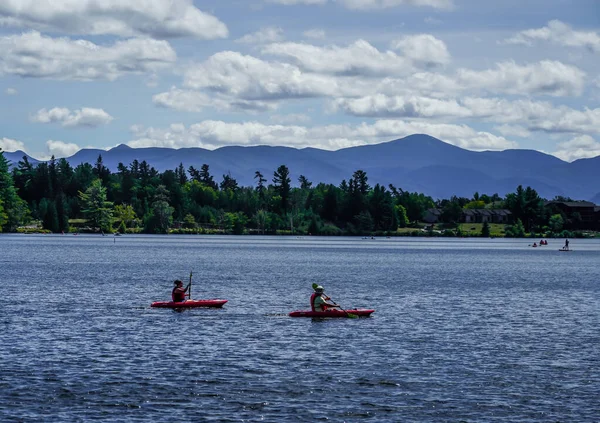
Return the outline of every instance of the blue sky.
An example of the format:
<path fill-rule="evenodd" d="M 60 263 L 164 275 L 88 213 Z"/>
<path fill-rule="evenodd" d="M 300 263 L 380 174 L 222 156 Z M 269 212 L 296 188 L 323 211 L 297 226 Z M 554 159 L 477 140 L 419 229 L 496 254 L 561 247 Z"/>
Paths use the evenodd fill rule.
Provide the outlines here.
<path fill-rule="evenodd" d="M 85 147 L 108 149 L 123 143 L 136 147 L 200 147 L 212 149 L 229 145 L 280 145 L 301 148 L 310 146 L 329 150 L 388 141 L 415 133 L 426 133 L 457 146 L 473 150 L 536 149 L 568 161 L 600 155 L 600 2 L 593 0 L 207 0 L 4 0 L 0 5 L 0 147 L 7 151 L 24 150 L 35 158 L 66 157 Z"/>

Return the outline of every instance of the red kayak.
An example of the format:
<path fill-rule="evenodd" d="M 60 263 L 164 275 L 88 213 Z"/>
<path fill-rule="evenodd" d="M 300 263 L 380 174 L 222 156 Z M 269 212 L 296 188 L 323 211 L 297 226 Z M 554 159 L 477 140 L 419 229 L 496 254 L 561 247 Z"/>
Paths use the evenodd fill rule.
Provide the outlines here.
<path fill-rule="evenodd" d="M 219 308 L 229 301 L 228 300 L 218 299 L 207 299 L 203 300 L 186 300 L 182 302 L 164 301 L 159 301 L 151 303 L 151 307 L 166 308 L 185 308 L 208 307 Z"/>
<path fill-rule="evenodd" d="M 351 317 L 355 316 L 364 317 L 368 317 L 376 310 L 372 309 L 349 309 L 345 310 L 332 309 L 322 312 L 316 312 L 309 310 L 296 311 L 289 313 L 289 317 L 312 317 L 331 318 L 329 317 L 338 318 Z"/>

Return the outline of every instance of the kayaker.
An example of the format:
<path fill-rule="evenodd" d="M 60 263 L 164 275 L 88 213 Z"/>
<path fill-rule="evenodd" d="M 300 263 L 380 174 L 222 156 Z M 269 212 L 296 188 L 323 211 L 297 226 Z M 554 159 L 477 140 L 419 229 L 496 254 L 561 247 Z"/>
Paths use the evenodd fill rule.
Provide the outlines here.
<path fill-rule="evenodd" d="M 314 288 L 314 292 L 311 296 L 310 303 L 311 301 L 311 310 L 317 312 L 321 312 L 325 311 L 329 308 L 340 308 L 340 306 L 334 303 L 326 302 L 331 299 L 324 294 L 324 288 L 320 285 Z"/>
<path fill-rule="evenodd" d="M 186 300 L 186 293 L 189 289 L 190 288 L 190 284 L 188 284 L 184 289 L 183 286 L 183 282 L 180 280 L 175 280 L 174 283 L 175 287 L 173 288 L 172 295 L 172 301 L 175 302 L 182 302 Z"/>

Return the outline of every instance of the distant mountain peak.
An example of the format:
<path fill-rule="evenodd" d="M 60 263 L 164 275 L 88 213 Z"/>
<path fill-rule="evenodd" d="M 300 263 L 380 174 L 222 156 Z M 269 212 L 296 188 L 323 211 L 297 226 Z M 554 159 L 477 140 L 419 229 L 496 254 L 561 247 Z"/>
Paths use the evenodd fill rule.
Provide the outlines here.
<path fill-rule="evenodd" d="M 132 147 L 129 146 L 125 144 L 119 144 L 118 146 L 114 147 L 108 151 L 125 151 L 132 150 Z"/>

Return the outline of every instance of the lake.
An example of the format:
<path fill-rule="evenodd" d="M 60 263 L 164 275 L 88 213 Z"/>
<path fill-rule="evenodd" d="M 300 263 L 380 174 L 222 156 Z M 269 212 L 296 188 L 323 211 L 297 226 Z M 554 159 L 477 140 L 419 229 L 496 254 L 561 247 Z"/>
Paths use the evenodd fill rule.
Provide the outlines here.
<path fill-rule="evenodd" d="M 565 240 L 549 240 L 549 245 L 531 249 L 532 240 L 470 239 L 189 236 L 0 235 L 0 421 L 76 421 L 315 422 L 600 422 L 600 240 L 571 240 L 572 252 L 558 252 Z M 288 312 L 308 308 L 313 281 L 323 285 L 326 293 L 342 306 L 377 309 L 371 318 L 349 319 L 289 318 Z M 152 301 L 169 300 L 174 278 L 187 279 L 193 270 L 192 298 L 228 298 L 224 309 L 195 309 L 182 312 L 148 307 Z"/>

